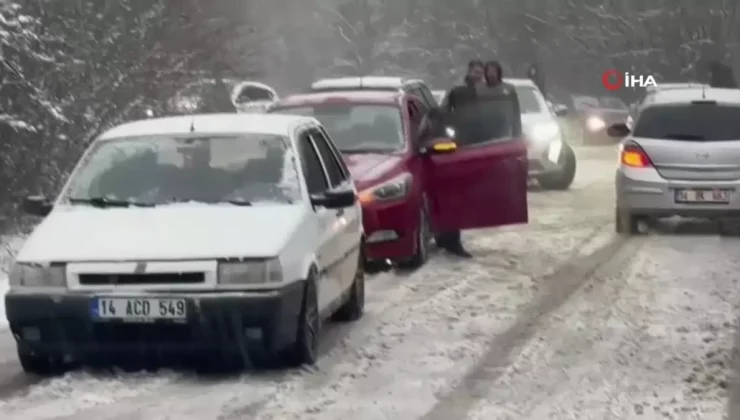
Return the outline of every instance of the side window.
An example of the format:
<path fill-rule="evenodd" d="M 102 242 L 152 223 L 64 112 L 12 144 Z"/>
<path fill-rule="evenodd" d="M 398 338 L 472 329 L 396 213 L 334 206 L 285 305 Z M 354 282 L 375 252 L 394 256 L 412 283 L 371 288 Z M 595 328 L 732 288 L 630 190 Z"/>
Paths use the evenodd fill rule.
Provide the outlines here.
<path fill-rule="evenodd" d="M 311 129 L 311 136 L 317 149 L 322 161 L 324 162 L 329 179 L 329 184 L 330 188 L 336 187 L 347 179 L 342 170 L 341 166 L 321 132 L 317 129 Z"/>
<path fill-rule="evenodd" d="M 299 137 L 299 143 L 301 158 L 302 169 L 306 180 L 307 188 L 309 194 L 320 194 L 325 192 L 329 187 L 322 163 L 318 153 L 314 146 L 308 133 L 304 132 Z"/>
<path fill-rule="evenodd" d="M 429 88 L 423 84 L 419 84 L 418 87 L 419 93 L 426 106 L 429 108 L 437 107 L 438 102 L 434 96 Z"/>
<path fill-rule="evenodd" d="M 343 179 L 349 179 L 350 175 L 350 172 L 343 159 L 342 160 L 342 155 L 333 142 L 324 127 L 319 127 L 319 130 L 324 139 L 327 140 L 326 142 L 336 157 L 341 169 L 344 176 Z"/>

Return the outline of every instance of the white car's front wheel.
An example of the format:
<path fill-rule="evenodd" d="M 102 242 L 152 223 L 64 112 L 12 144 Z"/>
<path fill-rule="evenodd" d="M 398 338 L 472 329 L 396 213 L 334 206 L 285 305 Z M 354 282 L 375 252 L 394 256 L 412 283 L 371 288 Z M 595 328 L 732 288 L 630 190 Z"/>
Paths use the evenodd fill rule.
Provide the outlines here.
<path fill-rule="evenodd" d="M 297 332 L 295 341 L 285 353 L 284 358 L 285 364 L 289 366 L 299 366 L 305 364 L 313 364 L 317 361 L 320 337 L 321 323 L 318 306 L 318 294 L 316 284 L 318 274 L 314 269 L 306 282 L 302 307 L 299 315 Z"/>
<path fill-rule="evenodd" d="M 576 174 L 577 165 L 575 153 L 570 145 L 564 144 L 559 161 L 560 169 L 555 173 L 541 176 L 537 178 L 537 180 L 541 187 L 547 190 L 565 190 L 569 188 L 573 182 Z"/>

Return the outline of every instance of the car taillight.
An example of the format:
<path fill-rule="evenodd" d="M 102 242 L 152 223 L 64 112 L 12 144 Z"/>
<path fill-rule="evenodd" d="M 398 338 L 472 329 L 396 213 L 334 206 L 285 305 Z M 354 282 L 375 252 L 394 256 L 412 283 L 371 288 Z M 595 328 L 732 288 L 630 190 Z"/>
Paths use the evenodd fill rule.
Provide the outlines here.
<path fill-rule="evenodd" d="M 634 143 L 628 143 L 622 146 L 620 161 L 622 165 L 634 168 L 645 168 L 653 166 L 650 158 L 640 146 Z"/>

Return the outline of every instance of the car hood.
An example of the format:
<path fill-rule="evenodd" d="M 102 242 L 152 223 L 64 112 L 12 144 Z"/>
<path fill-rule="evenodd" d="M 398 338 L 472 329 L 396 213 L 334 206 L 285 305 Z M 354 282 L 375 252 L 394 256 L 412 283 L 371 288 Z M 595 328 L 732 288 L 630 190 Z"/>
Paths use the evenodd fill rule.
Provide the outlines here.
<path fill-rule="evenodd" d="M 402 157 L 394 155 L 384 154 L 366 153 L 368 154 L 344 154 L 344 160 L 350 171 L 358 190 L 364 189 L 395 173 L 403 162 Z"/>
<path fill-rule="evenodd" d="M 554 122 L 553 117 L 545 114 L 537 114 L 534 113 L 530 114 L 521 114 L 522 127 L 525 129 L 530 129 L 535 126 L 541 124 Z"/>
<path fill-rule="evenodd" d="M 277 256 L 303 218 L 305 207 L 298 205 L 262 205 L 251 207 L 242 207 L 227 205 L 210 205 L 193 203 L 147 208 L 113 208 L 101 209 L 81 206 L 61 207 L 54 210 L 35 230 L 26 242 L 18 256 L 19 261 L 52 262 L 146 260 L 209 259 L 227 257 L 266 257 Z"/>

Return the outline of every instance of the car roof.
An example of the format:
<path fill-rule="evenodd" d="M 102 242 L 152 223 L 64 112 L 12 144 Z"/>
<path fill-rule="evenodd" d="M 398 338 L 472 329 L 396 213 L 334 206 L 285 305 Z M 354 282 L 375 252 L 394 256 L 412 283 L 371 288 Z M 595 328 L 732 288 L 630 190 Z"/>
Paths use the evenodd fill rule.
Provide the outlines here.
<path fill-rule="evenodd" d="M 341 89 L 352 89 L 356 90 L 369 89 L 400 89 L 406 84 L 418 82 L 424 82 L 420 79 L 388 76 L 363 76 L 359 77 L 350 77 L 330 78 L 320 79 L 311 84 L 311 90 L 315 91 Z"/>
<path fill-rule="evenodd" d="M 537 89 L 538 89 L 536 85 L 531 79 L 525 78 L 504 78 L 503 81 L 512 85 L 516 87 L 519 86 L 527 87 L 531 87 Z"/>
<path fill-rule="evenodd" d="M 314 118 L 302 116 L 254 114 L 195 114 L 197 115 L 178 116 L 148 119 L 125 123 L 111 129 L 102 134 L 98 139 L 103 140 L 125 137 L 152 135 L 204 133 L 212 134 L 254 133 L 290 136 L 298 126 L 308 123 L 319 124 Z M 191 131 L 192 126 L 195 130 Z"/>
<path fill-rule="evenodd" d="M 274 104 L 275 108 L 286 107 L 293 107 L 298 106 L 332 102 L 366 103 L 395 105 L 399 104 L 399 100 L 404 94 L 398 91 L 377 91 L 371 90 L 367 91 L 359 90 L 349 90 L 347 91 L 315 92 L 291 95 L 281 99 Z"/>
<path fill-rule="evenodd" d="M 740 105 L 740 89 L 712 88 L 686 88 L 684 89 L 678 89 L 658 90 L 649 100 L 648 105 L 665 104 L 680 104 L 689 103 L 695 101 L 712 101 L 720 103 L 727 103 Z"/>
<path fill-rule="evenodd" d="M 654 86 L 650 86 L 646 87 L 646 92 L 655 92 L 667 90 L 694 88 L 710 87 L 710 85 L 696 82 L 682 82 L 680 83 L 662 83 L 658 85 Z"/>

